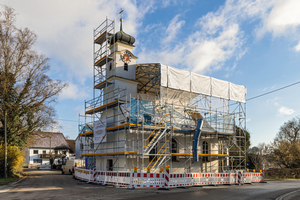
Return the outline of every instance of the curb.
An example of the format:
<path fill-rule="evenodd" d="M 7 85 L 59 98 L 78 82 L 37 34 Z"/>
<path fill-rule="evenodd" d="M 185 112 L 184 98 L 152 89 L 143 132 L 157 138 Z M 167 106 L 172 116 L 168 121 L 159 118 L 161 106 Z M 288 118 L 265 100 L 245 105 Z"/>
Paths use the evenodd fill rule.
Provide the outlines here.
<path fill-rule="evenodd" d="M 300 191 L 300 190 L 296 190 L 291 192 L 290 192 L 280 196 L 275 199 L 276 200 L 282 200 L 286 197 L 287 197 L 292 194 Z"/>
<path fill-rule="evenodd" d="M 27 177 L 26 173 L 23 177 L 19 178 L 16 180 L 8 183 L 4 185 L 0 186 L 0 193 L 3 193 L 8 191 L 14 187 L 23 180 Z"/>

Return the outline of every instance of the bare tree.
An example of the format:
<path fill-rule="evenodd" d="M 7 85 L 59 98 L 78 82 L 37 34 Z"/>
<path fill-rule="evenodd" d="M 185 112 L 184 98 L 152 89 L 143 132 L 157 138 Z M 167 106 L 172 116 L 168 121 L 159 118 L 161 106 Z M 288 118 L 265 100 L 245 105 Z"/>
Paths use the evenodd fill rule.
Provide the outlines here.
<path fill-rule="evenodd" d="M 255 169 L 263 169 L 265 167 L 267 159 L 268 153 L 268 146 L 264 143 L 259 143 L 258 145 L 252 148 L 248 151 L 248 155 L 251 161 L 255 167 Z"/>
<path fill-rule="evenodd" d="M 29 136 L 39 129 L 42 129 L 54 123 L 53 117 L 55 116 L 54 104 L 57 100 L 58 95 L 66 85 L 58 80 L 53 80 L 45 74 L 49 69 L 48 63 L 49 59 L 35 51 L 34 47 L 37 37 L 34 33 L 27 28 L 17 28 L 15 25 L 16 16 L 13 8 L 4 5 L 0 11 L 0 111 L 0 122 L 4 125 L 4 111 L 7 111 L 7 121 L 8 143 L 19 146 L 23 146 L 26 142 Z M 0 124 L 0 141 L 2 141 L 4 136 L 4 129 Z"/>

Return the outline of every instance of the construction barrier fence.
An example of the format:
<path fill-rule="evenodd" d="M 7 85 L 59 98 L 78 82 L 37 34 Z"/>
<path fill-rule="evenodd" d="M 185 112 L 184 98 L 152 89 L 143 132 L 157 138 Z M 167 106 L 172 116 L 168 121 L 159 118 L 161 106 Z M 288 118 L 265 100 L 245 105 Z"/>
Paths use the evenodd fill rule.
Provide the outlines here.
<path fill-rule="evenodd" d="M 118 171 L 97 171 L 96 169 L 88 170 L 77 168 L 76 167 L 74 176 L 78 179 L 83 180 L 88 182 L 92 182 L 100 184 L 118 185 L 132 187 L 164 188 L 183 187 L 193 186 L 218 185 L 244 184 L 249 183 L 257 183 L 264 182 L 264 173 L 244 173 L 240 171 L 233 173 L 172 173 L 168 174 L 167 172 L 161 173 L 144 173 L 138 172 Z"/>

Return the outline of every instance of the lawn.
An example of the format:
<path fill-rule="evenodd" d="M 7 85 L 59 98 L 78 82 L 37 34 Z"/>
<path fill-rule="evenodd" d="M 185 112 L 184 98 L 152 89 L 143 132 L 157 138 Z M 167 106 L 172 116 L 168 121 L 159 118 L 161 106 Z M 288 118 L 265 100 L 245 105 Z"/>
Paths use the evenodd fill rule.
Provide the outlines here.
<path fill-rule="evenodd" d="M 17 175 L 16 177 L 4 178 L 0 178 L 0 185 L 4 185 L 17 179 L 18 179 Z"/>

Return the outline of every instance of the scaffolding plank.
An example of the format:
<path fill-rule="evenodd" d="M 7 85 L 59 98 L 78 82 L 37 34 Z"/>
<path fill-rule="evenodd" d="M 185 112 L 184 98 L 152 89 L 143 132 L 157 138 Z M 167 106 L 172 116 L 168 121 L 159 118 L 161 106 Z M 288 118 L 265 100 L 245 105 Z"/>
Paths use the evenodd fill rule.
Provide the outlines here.
<path fill-rule="evenodd" d="M 87 131 L 84 133 L 79 134 L 79 136 L 83 136 L 88 135 L 86 136 L 90 135 L 89 136 L 93 135 L 93 131 Z"/>
<path fill-rule="evenodd" d="M 112 60 L 112 58 L 108 57 L 106 55 L 104 56 L 94 63 L 95 66 L 102 66 L 108 62 Z M 106 60 L 107 57 L 107 62 Z"/>
<path fill-rule="evenodd" d="M 107 85 L 111 85 L 112 83 L 106 80 L 103 81 L 99 83 L 94 86 L 95 89 L 101 89 L 105 87 L 106 85 L 106 81 L 107 83 Z"/>
<path fill-rule="evenodd" d="M 109 153 L 98 153 L 86 154 L 82 154 L 82 156 L 101 156 L 116 155 L 135 155 L 138 153 L 136 152 L 113 152 Z"/>
<path fill-rule="evenodd" d="M 114 101 L 108 103 L 97 107 L 93 109 L 88 110 L 84 113 L 88 114 L 91 114 L 103 111 L 107 109 L 109 109 L 118 105 L 119 101 L 118 100 L 114 100 Z"/>
<path fill-rule="evenodd" d="M 105 40 L 109 38 L 113 35 L 113 34 L 106 31 L 103 32 L 103 33 L 94 40 L 94 43 L 100 44 L 101 45 L 104 41 L 105 43 Z M 108 37 L 108 38 L 106 38 L 106 32 Z"/>

